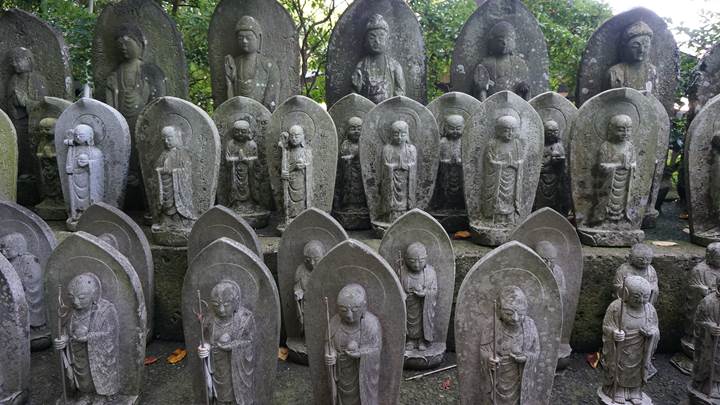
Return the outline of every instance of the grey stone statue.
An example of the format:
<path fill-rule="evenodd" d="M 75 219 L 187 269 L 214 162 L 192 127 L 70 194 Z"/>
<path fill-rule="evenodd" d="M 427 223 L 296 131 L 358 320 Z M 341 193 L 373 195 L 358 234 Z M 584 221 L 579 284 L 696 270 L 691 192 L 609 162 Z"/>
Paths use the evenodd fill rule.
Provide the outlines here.
<path fill-rule="evenodd" d="M 385 213 L 384 221 L 392 222 L 408 211 L 416 207 L 417 171 L 417 151 L 414 145 L 410 143 L 409 134 L 409 127 L 406 121 L 399 120 L 390 124 L 390 142 L 382 147 L 382 168 L 379 179 L 382 204 L 382 209 Z"/>
<path fill-rule="evenodd" d="M 649 405 L 653 402 L 641 389 L 657 371 L 653 365 L 652 360 L 660 335 L 656 310 L 650 301 L 652 287 L 642 276 L 627 276 L 623 292 L 608 307 L 603 322 L 603 344 L 601 361 L 604 373 L 602 385 L 596 390 L 601 403 L 608 405 L 629 403 L 635 405 Z"/>
<path fill-rule="evenodd" d="M 657 69 L 650 59 L 650 52 L 652 44 L 653 33 L 652 28 L 642 21 L 636 21 L 628 26 L 623 32 L 621 36 L 619 45 L 621 57 L 621 61 L 608 69 L 607 74 L 607 81 L 606 88 L 611 88 L 630 87 L 639 90 L 647 90 L 651 92 L 657 87 Z"/>
<path fill-rule="evenodd" d="M 689 102 L 688 120 L 690 124 L 694 118 L 704 107 L 713 98 L 720 93 L 720 76 L 719 72 L 720 64 L 720 44 L 715 43 L 703 56 L 693 70 L 690 79 L 687 90 L 687 95 Z"/>
<path fill-rule="evenodd" d="M 0 322 L 3 326 L 0 336 L 0 355 L 3 360 L 3 366 L 0 370 L 0 404 L 7 405 L 22 405 L 27 403 L 30 396 L 30 341 L 28 337 L 29 330 L 28 319 L 28 307 L 21 280 L 11 264 L 0 254 Z"/>
<path fill-rule="evenodd" d="M 694 315 L 694 344 L 695 350 L 693 362 L 692 380 L 688 385 L 688 394 L 691 405 L 713 405 L 720 402 L 720 378 L 719 371 L 720 361 L 718 357 L 717 346 L 720 335 L 720 277 L 713 284 L 707 295 L 701 300 Z"/>
<path fill-rule="evenodd" d="M 295 272 L 295 283 L 293 287 L 293 295 L 297 310 L 298 322 L 300 326 L 300 332 L 304 335 L 304 311 L 305 295 L 312 272 L 316 264 L 321 260 L 325 253 L 323 244 L 317 240 L 311 240 L 304 245 L 303 250 L 303 262 L 297 268 Z"/>
<path fill-rule="evenodd" d="M 438 283 L 435 271 L 431 265 L 427 264 L 428 256 L 425 246 L 418 241 L 409 245 L 404 253 L 402 268 L 407 270 L 400 274 L 400 281 L 406 293 L 407 328 L 406 335 L 406 351 L 418 350 L 425 351 L 433 342 L 433 323 L 435 319 L 435 309 L 437 298 Z"/>
<path fill-rule="evenodd" d="M 527 101 L 531 98 L 530 92 L 528 66 L 522 56 L 515 54 L 516 48 L 516 35 L 514 27 L 508 21 L 500 21 L 491 28 L 487 36 L 489 55 L 483 59 L 475 68 L 473 83 L 473 96 L 483 101 L 489 96 L 499 91 L 506 90 L 512 91 Z"/>
<path fill-rule="evenodd" d="M 158 233 L 176 230 L 182 233 L 189 233 L 195 218 L 195 208 L 193 202 L 193 191 L 191 179 L 192 173 L 192 161 L 183 144 L 183 135 L 179 127 L 167 126 L 161 129 L 161 135 L 164 141 L 165 149 L 160 155 L 155 164 L 155 179 L 159 193 L 157 200 L 159 204 L 158 210 L 160 218 L 159 223 L 153 225 L 153 231 Z"/>
<path fill-rule="evenodd" d="M 65 142 L 67 146 L 67 155 L 64 172 L 68 179 L 70 213 L 68 219 L 68 227 L 74 227 L 82 214 L 94 203 L 103 201 L 105 197 L 105 157 L 100 149 L 95 146 L 94 131 L 91 126 L 84 124 L 79 124 L 69 133 Z"/>
<path fill-rule="evenodd" d="M 292 125 L 287 132 L 281 134 L 281 140 L 279 146 L 282 150 L 281 174 L 285 219 L 285 223 L 289 223 L 303 211 L 308 208 L 313 206 L 312 195 L 313 188 L 312 169 L 313 165 L 312 150 L 306 145 L 304 128 L 299 125 Z"/>
<path fill-rule="evenodd" d="M 258 148 L 254 138 L 253 129 L 248 121 L 242 120 L 236 120 L 231 128 L 232 138 L 228 142 L 225 150 L 224 159 L 224 164 L 230 166 L 229 174 L 230 178 L 225 181 L 230 181 L 230 207 L 240 212 L 256 210 L 257 205 L 259 189 L 255 167 L 258 162 Z"/>
<path fill-rule="evenodd" d="M 523 179 L 522 166 L 525 152 L 524 146 L 518 137 L 520 128 L 520 123 L 514 116 L 500 116 L 495 122 L 494 136 L 489 142 L 483 158 L 484 171 L 483 182 L 486 193 L 483 197 L 483 213 L 486 220 L 496 225 L 514 225 L 520 216 L 521 204 L 521 186 Z"/>
<path fill-rule="evenodd" d="M 629 205 L 631 193 L 636 176 L 637 164 L 637 154 L 631 136 L 633 129 L 633 121 L 628 115 L 619 114 L 612 117 L 608 122 L 607 135 L 607 140 L 602 144 L 598 153 L 597 202 L 593 213 L 596 221 L 611 224 L 620 224 L 628 219 L 628 211 L 632 209 Z"/>
<path fill-rule="evenodd" d="M 18 153 L 17 134 L 11 120 L 6 113 L 0 110 L 0 144 L 3 145 L 0 157 L 0 200 L 15 202 L 17 197 L 18 165 Z"/>
<path fill-rule="evenodd" d="M 652 248 L 647 244 L 639 243 L 632 246 L 626 262 L 616 269 L 613 285 L 614 285 L 617 297 L 621 297 L 623 293 L 623 283 L 626 278 L 630 276 L 638 276 L 644 278 L 649 284 L 651 288 L 651 303 L 654 305 L 657 301 L 659 294 L 658 278 L 655 270 L 651 263 L 654 255 Z"/>
<path fill-rule="evenodd" d="M 48 117 L 39 121 L 39 140 L 36 154 L 39 166 L 42 201 L 36 206 L 36 210 L 47 219 L 65 219 L 65 210 L 60 179 L 57 164 L 57 156 L 54 139 L 55 126 L 57 119 Z"/>

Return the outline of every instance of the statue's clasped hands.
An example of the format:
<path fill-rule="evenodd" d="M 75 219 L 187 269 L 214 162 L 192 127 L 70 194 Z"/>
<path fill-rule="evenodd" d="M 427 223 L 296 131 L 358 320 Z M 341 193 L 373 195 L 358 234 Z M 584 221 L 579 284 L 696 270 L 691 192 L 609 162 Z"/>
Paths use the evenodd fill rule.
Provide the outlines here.
<path fill-rule="evenodd" d="M 54 346 L 55 350 L 59 350 L 57 351 L 64 350 L 67 346 L 68 340 L 68 336 L 66 335 L 62 335 L 57 338 L 54 339 Z"/>
<path fill-rule="evenodd" d="M 625 340 L 625 332 L 623 331 L 618 329 L 613 332 L 613 337 L 615 342 L 621 342 Z"/>
<path fill-rule="evenodd" d="M 209 358 L 211 347 L 209 344 L 205 343 L 198 346 L 198 357 L 201 359 Z"/>

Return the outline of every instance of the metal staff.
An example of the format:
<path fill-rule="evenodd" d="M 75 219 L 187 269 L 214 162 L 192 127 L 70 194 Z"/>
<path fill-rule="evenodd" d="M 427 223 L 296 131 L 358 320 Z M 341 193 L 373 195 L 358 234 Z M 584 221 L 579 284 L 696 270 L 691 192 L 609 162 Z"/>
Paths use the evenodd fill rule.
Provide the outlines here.
<path fill-rule="evenodd" d="M 619 375 L 619 355 L 617 349 L 617 341 L 616 343 L 613 335 L 613 342 L 615 358 L 615 371 L 613 381 L 613 390 L 612 394 L 614 399 L 615 393 L 617 390 Z M 619 322 L 618 329 L 623 331 L 623 324 L 624 308 L 625 300 L 627 297 L 625 286 L 626 280 L 627 277 L 624 277 L 622 287 L 622 297 L 620 307 Z"/>
<path fill-rule="evenodd" d="M 58 321 L 58 337 L 62 337 L 62 322 L 64 318 L 68 315 L 69 308 L 64 303 L 62 299 L 62 287 L 59 283 L 58 288 L 58 307 L 57 311 Z M 67 395 L 66 378 L 65 367 L 64 354 L 62 349 L 59 354 L 60 365 L 63 394 L 63 403 L 67 404 L 68 400 Z"/>
<path fill-rule="evenodd" d="M 497 300 L 495 298 L 493 308 L 493 331 L 492 352 L 493 360 L 497 359 L 496 344 L 496 330 L 497 308 Z M 493 405 L 497 404 L 496 403 L 496 388 L 495 384 L 496 376 L 496 371 L 494 367 L 491 370 L 492 399 Z"/>
<path fill-rule="evenodd" d="M 207 306 L 207 303 L 201 299 L 201 295 L 200 290 L 197 290 L 198 307 L 194 312 L 197 318 L 200 325 L 200 332 L 201 336 L 200 343 L 202 347 L 205 347 L 206 341 L 205 341 L 203 324 L 204 318 L 204 306 Z M 205 401 L 206 405 L 210 405 L 210 399 L 211 391 L 209 385 L 212 384 L 212 381 L 209 370 L 208 359 L 204 357 L 201 361 L 205 383 L 204 385 L 205 389 Z"/>
<path fill-rule="evenodd" d="M 327 365 L 331 394 L 331 405 L 337 405 L 337 390 L 335 378 L 334 366 L 330 365 Z M 331 341 L 330 320 L 328 298 L 324 296 L 323 300 L 325 305 L 326 311 L 326 320 L 327 324 L 326 339 L 326 346 L 330 351 L 331 345 Z"/>

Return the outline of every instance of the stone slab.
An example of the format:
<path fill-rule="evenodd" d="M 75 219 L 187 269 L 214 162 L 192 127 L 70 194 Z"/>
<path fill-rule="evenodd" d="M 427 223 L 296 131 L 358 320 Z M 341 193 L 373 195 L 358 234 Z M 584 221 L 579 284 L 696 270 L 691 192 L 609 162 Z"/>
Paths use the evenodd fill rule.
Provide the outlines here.
<path fill-rule="evenodd" d="M 259 240 L 253 228 L 240 216 L 232 210 L 226 207 L 219 205 L 215 205 L 202 215 L 194 224 L 188 239 L 188 261 L 190 261 L 207 246 L 216 240 L 224 237 L 237 242 L 243 245 L 262 261 L 262 252 Z"/>
<path fill-rule="evenodd" d="M 6 395 L 14 397 L 15 403 L 22 404 L 29 398 L 31 372 L 30 365 L 30 354 L 29 317 L 28 304 L 25 297 L 22 282 L 12 266 L 4 256 L 0 255 L 0 326 L 0 356 L 3 360 L 3 366 L 0 372 L 0 399 Z"/>
<path fill-rule="evenodd" d="M 6 113 L 0 110 L 0 145 L 2 145 L 0 149 L 0 156 L 3 156 L 0 160 L 0 200 L 15 202 L 17 197 L 18 158 L 18 149 L 17 134 L 11 120 Z"/>

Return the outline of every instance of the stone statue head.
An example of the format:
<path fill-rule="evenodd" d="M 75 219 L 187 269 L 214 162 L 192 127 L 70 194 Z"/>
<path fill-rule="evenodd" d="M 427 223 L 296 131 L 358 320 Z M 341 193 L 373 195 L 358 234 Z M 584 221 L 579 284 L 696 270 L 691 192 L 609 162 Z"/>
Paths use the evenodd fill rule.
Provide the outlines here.
<path fill-rule="evenodd" d="M 289 128 L 288 133 L 288 141 L 289 145 L 293 147 L 297 147 L 304 146 L 305 142 L 305 136 L 303 127 L 299 125 L 294 125 Z"/>
<path fill-rule="evenodd" d="M 171 150 L 182 146 L 183 141 L 182 138 L 182 133 L 179 127 L 170 125 L 162 128 L 161 132 L 166 150 Z"/>
<path fill-rule="evenodd" d="M 652 288 L 649 282 L 644 278 L 640 276 L 629 276 L 625 278 L 625 289 L 621 298 L 625 301 L 627 305 L 633 308 L 638 308 L 647 303 L 650 302 L 650 297 Z"/>
<path fill-rule="evenodd" d="M 248 121 L 244 120 L 236 120 L 233 124 L 231 133 L 234 140 L 245 142 L 253 139 L 254 136 L 251 125 Z"/>
<path fill-rule="evenodd" d="M 404 261 L 408 269 L 415 273 L 419 273 L 425 269 L 427 262 L 427 254 L 426 247 L 422 243 L 418 242 L 412 242 L 406 249 L 405 254 Z"/>
<path fill-rule="evenodd" d="M 246 54 L 258 53 L 261 49 L 262 43 L 262 28 L 259 23 L 253 16 L 241 16 L 236 25 L 235 28 L 236 37 L 241 53 Z"/>
<path fill-rule="evenodd" d="M 499 318 L 502 323 L 510 327 L 516 327 L 522 324 L 527 313 L 528 306 L 527 299 L 523 291 L 518 286 L 507 286 L 502 288 L 499 295 Z"/>
<path fill-rule="evenodd" d="M 115 249 L 118 250 L 119 246 L 117 238 L 112 234 L 108 233 L 102 233 L 98 238 L 104 242 L 111 246 Z"/>
<path fill-rule="evenodd" d="M 516 33 L 514 27 L 509 23 L 505 21 L 501 21 L 497 23 L 490 29 L 488 37 L 488 49 L 491 55 L 500 56 L 513 54 L 516 44 Z"/>
<path fill-rule="evenodd" d="M 399 145 L 408 142 L 409 128 L 408 124 L 405 121 L 399 120 L 392 123 L 391 128 L 391 143 L 394 145 Z"/>
<path fill-rule="evenodd" d="M 92 127 L 88 125 L 84 124 L 79 124 L 72 129 L 72 134 L 75 145 L 83 145 L 94 146 L 94 131 Z"/>
<path fill-rule="evenodd" d="M 34 69 L 34 57 L 32 51 L 26 48 L 22 47 L 16 47 L 11 51 L 10 55 L 10 59 L 11 65 L 15 73 L 18 74 L 30 72 Z"/>
<path fill-rule="evenodd" d="M 720 133 L 716 133 L 711 139 L 711 147 L 715 153 L 720 153 Z"/>
<path fill-rule="evenodd" d="M 303 249 L 304 261 L 305 266 L 308 270 L 312 271 L 317 263 L 321 260 L 325 253 L 324 251 L 324 247 L 320 241 L 316 240 L 312 240 L 305 244 Z"/>
<path fill-rule="evenodd" d="M 540 257 L 550 266 L 553 266 L 558 254 L 555 245 L 548 241 L 540 241 L 535 245 L 535 250 Z"/>
<path fill-rule="evenodd" d="M 543 123 L 544 127 L 544 140 L 546 145 L 551 145 L 558 142 L 560 139 L 560 133 L 559 126 L 557 122 L 553 120 L 548 120 Z"/>
<path fill-rule="evenodd" d="M 40 133 L 43 137 L 49 137 L 54 136 L 54 132 L 55 126 L 57 119 L 52 117 L 47 117 L 40 120 L 38 124 L 38 128 Z"/>
<path fill-rule="evenodd" d="M 644 269 L 651 264 L 654 255 L 653 251 L 651 247 L 642 243 L 638 243 L 632 246 L 629 256 L 629 261 L 632 266 L 638 269 Z"/>
<path fill-rule="evenodd" d="M 10 233 L 0 238 L 0 252 L 6 259 L 11 260 L 28 252 L 27 246 L 27 242 L 25 238 L 22 234 L 18 233 Z"/>
<path fill-rule="evenodd" d="M 389 32 L 389 26 L 381 14 L 373 14 L 368 20 L 366 27 L 366 32 L 365 41 L 367 49 L 371 54 L 380 54 L 385 53 L 387 46 L 387 40 Z"/>
<path fill-rule="evenodd" d="M 349 118 L 347 122 L 346 131 L 346 135 L 347 139 L 354 143 L 358 142 L 361 134 L 363 122 L 361 118 L 353 116 L 353 117 Z"/>
<path fill-rule="evenodd" d="M 651 43 L 653 35 L 652 29 L 643 21 L 637 21 L 626 28 L 621 37 L 622 47 L 622 51 L 627 62 L 642 62 L 648 57 L 651 47 Z"/>
<path fill-rule="evenodd" d="M 367 306 L 367 302 L 365 289 L 360 284 L 352 283 L 343 287 L 338 294 L 337 301 L 338 312 L 342 322 L 349 325 L 354 325 L 359 323 L 366 312 Z"/>
<path fill-rule="evenodd" d="M 720 268 L 720 242 L 713 242 L 707 246 L 706 250 L 705 259 L 708 265 L 712 266 L 710 267 Z"/>
<path fill-rule="evenodd" d="M 495 138 L 503 142 L 508 142 L 512 141 L 515 137 L 519 126 L 519 121 L 515 117 L 508 115 L 497 118 L 495 125 Z"/>
<path fill-rule="evenodd" d="M 615 143 L 620 143 L 629 140 L 632 133 L 633 126 L 632 119 L 628 116 L 623 114 L 619 114 L 613 116 L 608 123 L 608 140 Z"/>
<path fill-rule="evenodd" d="M 241 290 L 237 283 L 231 280 L 222 280 L 212 288 L 210 296 L 210 304 L 215 316 L 220 319 L 228 319 L 232 317 L 235 312 L 239 309 L 241 302 Z"/>
<path fill-rule="evenodd" d="M 452 114 L 444 117 L 443 124 L 443 136 L 448 139 L 456 140 L 461 138 L 463 134 L 465 125 L 465 119 L 460 115 L 456 114 Z"/>
<path fill-rule="evenodd" d="M 118 29 L 116 37 L 116 42 L 121 55 L 126 60 L 142 59 L 146 44 L 145 38 L 142 32 L 138 26 L 131 24 L 123 24 Z"/>
<path fill-rule="evenodd" d="M 88 272 L 76 276 L 68 283 L 68 295 L 70 299 L 72 307 L 76 310 L 86 310 L 98 302 L 101 296 L 101 283 L 99 279 L 95 274 Z"/>

